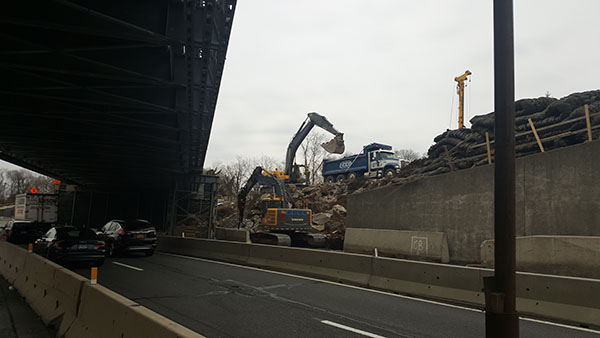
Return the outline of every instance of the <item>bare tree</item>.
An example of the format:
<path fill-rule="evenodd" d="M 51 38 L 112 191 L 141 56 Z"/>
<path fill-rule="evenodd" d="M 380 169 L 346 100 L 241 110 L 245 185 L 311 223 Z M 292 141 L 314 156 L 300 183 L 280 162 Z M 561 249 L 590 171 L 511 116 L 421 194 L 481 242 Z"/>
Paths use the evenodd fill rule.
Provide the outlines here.
<path fill-rule="evenodd" d="M 300 156 L 304 159 L 305 170 L 309 170 L 308 184 L 319 183 L 323 181 L 322 175 L 317 175 L 321 168 L 323 160 L 327 152 L 321 147 L 321 144 L 327 141 L 327 137 L 320 133 L 311 133 L 306 138 L 300 147 L 301 152 Z"/>
<path fill-rule="evenodd" d="M 273 158 L 269 156 L 264 155 L 258 158 L 247 159 L 250 165 L 250 173 L 255 167 L 260 166 L 266 170 L 277 170 L 282 171 L 286 168 L 284 163 Z"/>
<path fill-rule="evenodd" d="M 54 179 L 46 176 L 38 175 L 23 169 L 18 169 L 16 170 L 0 170 L 0 203 L 7 204 L 14 202 L 14 198 L 18 194 L 26 193 L 31 189 L 35 187 L 40 193 L 54 193 Z"/>
<path fill-rule="evenodd" d="M 6 204 L 7 196 L 7 186 L 6 171 L 8 171 L 4 169 L 0 169 L 0 205 L 5 204 Z"/>
<path fill-rule="evenodd" d="M 397 156 L 401 159 L 407 160 L 407 161 L 411 162 L 422 157 L 419 153 L 412 149 L 399 149 L 395 151 L 396 156 Z"/>
<path fill-rule="evenodd" d="M 54 193 L 54 179 L 50 177 L 39 175 L 41 176 L 33 176 L 31 181 L 29 184 L 32 188 L 34 187 L 41 193 Z"/>
<path fill-rule="evenodd" d="M 9 190 L 9 199 L 13 199 L 15 195 L 27 192 L 30 188 L 31 182 L 34 177 L 30 172 L 20 169 L 22 170 L 11 170 L 6 173 L 8 181 Z"/>
<path fill-rule="evenodd" d="M 221 194 L 230 197 L 235 197 L 243 184 L 248 177 L 249 173 L 253 169 L 252 165 L 248 159 L 238 156 L 234 162 L 224 165 L 216 166 L 215 170 L 219 171 L 220 182 L 219 189 Z"/>

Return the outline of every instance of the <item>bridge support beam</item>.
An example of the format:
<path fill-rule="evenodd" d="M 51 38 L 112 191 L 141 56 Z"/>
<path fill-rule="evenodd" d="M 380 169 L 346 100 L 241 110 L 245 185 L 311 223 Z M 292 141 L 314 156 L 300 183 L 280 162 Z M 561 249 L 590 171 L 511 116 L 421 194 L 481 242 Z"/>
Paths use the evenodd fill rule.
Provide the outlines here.
<path fill-rule="evenodd" d="M 214 230 L 216 217 L 217 191 L 219 178 L 216 176 L 208 176 L 197 173 L 190 173 L 178 177 L 174 187 L 170 193 L 168 213 L 168 233 L 177 236 L 183 235 L 189 237 L 214 238 Z"/>

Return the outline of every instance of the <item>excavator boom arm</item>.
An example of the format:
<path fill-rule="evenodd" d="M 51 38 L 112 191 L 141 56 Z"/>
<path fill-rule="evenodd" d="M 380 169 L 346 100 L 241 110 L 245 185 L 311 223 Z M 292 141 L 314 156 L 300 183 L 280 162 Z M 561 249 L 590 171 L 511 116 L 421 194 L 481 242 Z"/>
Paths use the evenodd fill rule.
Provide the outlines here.
<path fill-rule="evenodd" d="M 308 113 L 308 118 L 304 121 L 288 146 L 285 165 L 285 174 L 291 176 L 292 167 L 297 150 L 306 137 L 315 125 L 318 126 L 331 133 L 336 136 L 333 140 L 322 145 L 327 152 L 334 153 L 343 153 L 345 149 L 343 139 L 343 134 L 334 128 L 332 123 L 331 123 L 323 116 L 315 112 Z"/>

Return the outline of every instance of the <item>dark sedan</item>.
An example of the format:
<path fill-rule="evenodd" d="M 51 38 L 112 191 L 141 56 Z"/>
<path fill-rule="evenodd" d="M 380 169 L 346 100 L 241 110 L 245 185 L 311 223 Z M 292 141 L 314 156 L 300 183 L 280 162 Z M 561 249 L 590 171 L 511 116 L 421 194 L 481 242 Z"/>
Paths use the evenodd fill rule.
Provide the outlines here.
<path fill-rule="evenodd" d="M 50 224 L 39 223 L 28 221 L 14 220 L 10 220 L 6 225 L 3 231 L 7 241 L 16 244 L 23 244 L 32 243 L 38 238 L 44 234 L 50 228 Z"/>
<path fill-rule="evenodd" d="M 153 255 L 157 245 L 156 229 L 147 221 L 143 220 L 133 220 L 129 221 L 117 220 L 111 220 L 102 227 L 98 233 L 106 243 L 108 248 L 107 251 L 110 256 L 115 256 L 121 253 L 130 252 L 143 252 L 147 256 Z"/>
<path fill-rule="evenodd" d="M 96 233 L 89 229 L 80 229 L 73 227 L 53 227 L 44 236 L 36 241 L 33 248 L 34 252 L 60 264 L 69 263 L 91 263 L 98 267 L 103 265 L 106 252 L 106 245 Z"/>

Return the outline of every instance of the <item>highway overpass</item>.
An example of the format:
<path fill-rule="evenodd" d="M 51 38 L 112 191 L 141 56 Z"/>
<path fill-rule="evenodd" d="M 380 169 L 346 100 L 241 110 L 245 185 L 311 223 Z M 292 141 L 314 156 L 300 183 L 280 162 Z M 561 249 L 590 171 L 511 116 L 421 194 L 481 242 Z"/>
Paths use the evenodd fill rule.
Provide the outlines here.
<path fill-rule="evenodd" d="M 64 214 L 59 223 L 96 226 L 111 218 L 149 218 L 162 228 L 167 223 L 175 223 L 196 212 L 182 196 L 199 191 L 205 182 L 201 178 L 235 10 L 236 0 L 177 1 L 163 0 L 134 1 L 52 0 L 48 1 L 14 1 L 4 4 L 0 20 L 0 76 L 3 80 L 0 85 L 0 159 L 61 180 L 66 184 L 78 186 L 65 193 L 69 197 L 62 204 Z M 178 210 L 175 215 L 166 216 L 168 210 Z"/>

